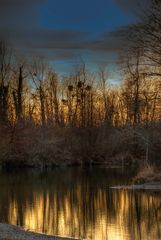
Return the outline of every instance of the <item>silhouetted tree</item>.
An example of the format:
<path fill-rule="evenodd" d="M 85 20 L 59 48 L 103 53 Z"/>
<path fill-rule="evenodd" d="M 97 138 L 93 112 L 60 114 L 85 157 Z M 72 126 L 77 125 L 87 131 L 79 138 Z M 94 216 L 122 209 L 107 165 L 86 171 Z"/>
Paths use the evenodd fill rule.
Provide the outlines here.
<path fill-rule="evenodd" d="M 5 42 L 1 41 L 0 44 L 0 120 L 6 122 L 8 119 L 8 101 L 9 87 L 10 73 L 11 57 L 11 53 L 10 49 L 6 46 Z"/>

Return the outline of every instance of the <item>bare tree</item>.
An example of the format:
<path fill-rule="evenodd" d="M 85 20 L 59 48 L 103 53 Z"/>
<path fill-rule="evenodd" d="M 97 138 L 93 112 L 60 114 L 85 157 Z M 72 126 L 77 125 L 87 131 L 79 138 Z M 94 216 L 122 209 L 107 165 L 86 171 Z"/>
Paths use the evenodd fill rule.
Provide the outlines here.
<path fill-rule="evenodd" d="M 19 122 L 22 119 L 23 115 L 23 98 L 24 82 L 25 76 L 23 75 L 24 65 L 23 63 L 22 65 L 18 66 L 18 70 L 17 68 L 14 70 L 15 78 L 17 78 L 16 81 L 16 86 L 17 84 L 16 88 L 14 87 L 12 92 L 13 96 L 14 104 L 15 106 L 16 118 Z"/>
<path fill-rule="evenodd" d="M 4 121 L 4 122 L 8 120 L 8 96 L 9 92 L 10 76 L 11 57 L 11 51 L 6 45 L 4 41 L 0 42 L 0 119 Z"/>
<path fill-rule="evenodd" d="M 57 74 L 54 71 L 50 70 L 47 77 L 46 85 L 48 94 L 48 98 L 45 98 L 49 100 L 48 104 L 49 112 L 49 117 L 50 121 L 56 125 L 59 125 L 60 123 L 59 103 L 59 86 Z"/>
<path fill-rule="evenodd" d="M 37 91 L 39 99 L 40 105 L 40 109 L 41 123 L 43 127 L 46 125 L 46 121 L 45 106 L 45 92 L 44 85 L 48 72 L 48 68 L 47 64 L 44 59 L 39 58 L 38 59 L 34 59 L 32 65 L 31 64 L 30 74 L 31 76 L 36 89 L 35 90 Z"/>
<path fill-rule="evenodd" d="M 141 102 L 140 95 L 142 79 L 142 60 L 141 49 L 137 48 L 138 49 L 132 49 L 132 51 L 126 56 L 125 57 L 123 69 L 124 73 L 125 81 L 124 86 L 125 86 L 123 94 L 126 107 L 127 115 L 127 122 L 133 122 L 134 125 L 140 123 L 140 100 Z"/>

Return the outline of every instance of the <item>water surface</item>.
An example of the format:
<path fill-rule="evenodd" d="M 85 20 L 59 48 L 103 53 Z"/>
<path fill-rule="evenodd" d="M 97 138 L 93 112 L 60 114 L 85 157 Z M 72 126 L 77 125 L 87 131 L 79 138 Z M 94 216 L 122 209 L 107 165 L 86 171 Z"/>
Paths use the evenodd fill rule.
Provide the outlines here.
<path fill-rule="evenodd" d="M 131 179 L 134 173 L 128 169 L 110 169 L 103 167 L 97 168 L 72 168 L 56 169 L 44 172 L 32 170 L 24 171 L 0 172 L 0 222 L 5 222 L 22 226 L 28 229 L 48 234 L 97 240 L 154 240 L 161 239 L 161 194 L 142 191 L 135 191 L 111 189 L 109 187 L 114 185 L 127 184 Z"/>

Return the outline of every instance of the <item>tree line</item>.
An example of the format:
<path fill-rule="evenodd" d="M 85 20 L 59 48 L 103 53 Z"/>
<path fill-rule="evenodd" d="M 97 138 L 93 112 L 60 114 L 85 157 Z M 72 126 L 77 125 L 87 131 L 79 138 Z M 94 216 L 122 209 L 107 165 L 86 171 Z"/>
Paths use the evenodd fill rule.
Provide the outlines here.
<path fill-rule="evenodd" d="M 160 106 L 161 92 L 161 87 L 159 75 L 159 70 L 152 66 L 147 67 L 145 61 L 141 48 L 131 49 L 127 56 L 122 57 L 120 66 L 123 78 L 122 84 L 112 86 L 108 81 L 108 73 L 106 68 L 100 68 L 97 74 L 90 73 L 86 68 L 84 62 L 72 75 L 60 79 L 54 70 L 47 64 L 45 60 L 38 58 L 28 63 L 24 61 L 16 63 L 11 54 L 3 42 L 1 43 L 0 58 L 0 117 L 1 123 L 8 123 L 15 124 L 20 121 L 26 121 L 36 125 L 47 126 L 60 126 L 81 127 L 100 126 L 105 123 L 111 124 L 113 126 L 123 126 L 127 124 L 133 125 L 159 121 L 161 112 Z M 152 67 L 157 73 L 151 71 Z"/>

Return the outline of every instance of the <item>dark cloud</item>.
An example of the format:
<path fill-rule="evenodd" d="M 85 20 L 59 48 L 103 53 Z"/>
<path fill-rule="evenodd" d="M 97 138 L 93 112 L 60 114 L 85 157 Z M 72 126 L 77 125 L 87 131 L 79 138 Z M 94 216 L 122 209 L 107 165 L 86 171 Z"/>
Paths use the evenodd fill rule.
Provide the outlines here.
<path fill-rule="evenodd" d="M 45 0 L 0 0 L 0 38 L 5 40 L 8 44 L 15 45 L 16 41 L 17 42 L 17 46 L 20 42 L 21 43 L 23 44 L 26 37 L 27 36 L 31 36 L 31 31 L 33 31 L 37 28 L 39 20 L 40 14 L 40 5 Z"/>
<path fill-rule="evenodd" d="M 86 32 L 77 31 L 65 30 L 55 30 L 39 29 L 35 29 L 31 34 L 31 35 L 26 36 L 26 43 L 29 47 L 34 48 L 59 49 L 70 49 L 81 48 L 82 43 L 87 41 L 90 37 L 90 34 Z"/>
<path fill-rule="evenodd" d="M 65 59 L 74 58 L 79 55 L 83 52 L 87 51 L 102 52 L 102 53 L 109 52 L 115 52 L 122 48 L 122 43 L 120 39 L 111 36 L 107 33 L 101 35 L 94 36 L 90 33 L 81 31 L 61 30 L 47 29 L 40 26 L 40 12 L 42 5 L 47 0 L 0 0 L 0 37 L 6 39 L 8 43 L 14 47 L 19 51 L 21 51 L 24 53 L 32 54 L 43 55 L 50 58 L 59 59 Z M 127 0 L 114 0 L 122 6 L 134 6 Z"/>
<path fill-rule="evenodd" d="M 84 49 L 98 51 L 108 51 L 119 50 L 120 48 L 120 41 L 122 40 L 114 37 L 109 33 L 104 33 L 104 34 L 93 37 L 91 33 L 78 31 L 64 30 L 59 31 L 57 30 L 38 29 L 28 33 L 30 32 L 24 32 L 22 35 L 18 33 L 17 32 L 15 37 L 12 37 L 12 40 L 16 46 L 17 43 L 20 46 L 22 43 L 22 46 L 27 47 L 31 49 L 46 49 L 50 50 L 59 49 L 78 49 L 82 50 Z"/>
<path fill-rule="evenodd" d="M 33 26 L 37 22 L 39 14 L 39 7 L 43 0 L 0 0 L 0 27 L 3 29 L 8 29 L 8 30 L 12 29 L 29 28 L 29 27 L 32 23 Z"/>
<path fill-rule="evenodd" d="M 151 2 L 151 0 L 140 0 L 142 1 L 138 0 L 114 0 L 121 8 L 122 6 L 122 9 L 129 13 L 138 14 L 150 6 Z"/>

